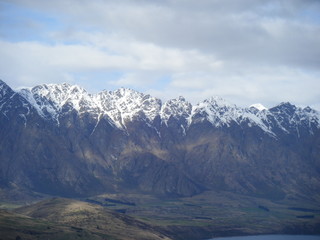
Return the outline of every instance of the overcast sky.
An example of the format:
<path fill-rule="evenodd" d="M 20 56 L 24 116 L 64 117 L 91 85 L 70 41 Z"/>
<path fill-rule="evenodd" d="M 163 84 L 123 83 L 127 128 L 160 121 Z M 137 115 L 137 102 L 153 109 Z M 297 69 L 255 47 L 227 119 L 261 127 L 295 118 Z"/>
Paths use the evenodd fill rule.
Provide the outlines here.
<path fill-rule="evenodd" d="M 52 1 L 34 0 L 0 0 L 0 78 L 14 88 L 47 83 L 59 83 L 66 82 L 80 85 L 92 93 L 98 92 L 104 89 L 113 90 L 122 87 L 128 87 L 166 100 L 181 95 L 194 104 L 211 96 L 220 96 L 240 106 L 248 106 L 254 103 L 261 103 L 269 108 L 285 100 L 300 106 L 310 106 L 320 110 L 320 0 L 314 0 L 120 0 L 56 0 Z"/>

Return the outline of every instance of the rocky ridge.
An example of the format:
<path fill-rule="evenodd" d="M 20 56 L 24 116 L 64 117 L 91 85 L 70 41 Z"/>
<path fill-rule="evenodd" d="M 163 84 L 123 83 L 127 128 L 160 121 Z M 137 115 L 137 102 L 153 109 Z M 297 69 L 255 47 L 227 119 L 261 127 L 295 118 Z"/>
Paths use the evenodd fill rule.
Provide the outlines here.
<path fill-rule="evenodd" d="M 59 196 L 88 196 L 104 192 L 140 192 L 171 196 L 187 196 L 194 195 L 206 190 L 223 190 L 275 199 L 287 197 L 296 197 L 317 198 L 320 185 L 320 122 L 319 112 L 309 107 L 301 108 L 288 103 L 282 103 L 270 109 L 257 105 L 241 108 L 218 97 L 212 97 L 193 106 L 182 97 L 163 102 L 151 96 L 129 89 L 122 88 L 115 91 L 104 91 L 97 94 L 91 94 L 81 87 L 68 84 L 46 84 L 14 91 L 5 83 L 1 81 L 0 86 L 0 136 L 0 189 L 25 190 Z"/>
<path fill-rule="evenodd" d="M 134 120 L 143 120 L 151 124 L 158 115 L 163 123 L 167 123 L 170 118 L 183 119 L 187 121 L 182 127 L 188 127 L 194 123 L 201 121 L 207 120 L 215 127 L 230 126 L 231 122 L 240 125 L 245 124 L 250 127 L 257 126 L 267 133 L 275 136 L 278 130 L 288 133 L 293 129 L 297 129 L 302 126 L 309 126 L 311 133 L 313 128 L 320 128 L 320 113 L 310 107 L 302 108 L 297 107 L 289 103 L 281 103 L 273 108 L 267 109 L 261 105 L 253 105 L 248 108 L 242 108 L 230 103 L 219 97 L 212 97 L 201 102 L 193 106 L 182 97 L 170 100 L 164 103 L 161 100 L 146 94 L 140 93 L 131 89 L 121 88 L 114 91 L 104 91 L 97 94 L 90 94 L 84 89 L 76 85 L 64 84 L 45 84 L 30 88 L 21 88 L 16 92 L 33 106 L 43 118 L 58 121 L 59 115 L 69 111 L 75 110 L 78 114 L 90 113 L 93 117 L 98 118 L 105 115 L 111 119 L 111 123 L 121 129 L 126 129 L 126 122 L 130 122 Z M 298 129 L 296 133 L 299 134 Z"/>

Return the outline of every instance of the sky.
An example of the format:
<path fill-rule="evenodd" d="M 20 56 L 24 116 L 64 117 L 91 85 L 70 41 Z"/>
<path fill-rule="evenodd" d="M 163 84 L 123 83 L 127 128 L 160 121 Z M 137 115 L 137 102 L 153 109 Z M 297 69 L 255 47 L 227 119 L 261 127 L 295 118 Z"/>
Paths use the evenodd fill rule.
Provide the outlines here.
<path fill-rule="evenodd" d="M 219 96 L 230 102 L 245 107 L 257 102 L 269 107 L 288 101 L 303 107 L 308 105 L 320 111 L 320 0 L 149 0 L 57 0 L 53 1 L 33 0 L 0 0 L 0 78 L 13 88 L 30 87 L 40 84 L 65 82 L 81 86 L 91 93 L 127 87 L 166 100 L 183 96 L 189 101 L 194 104 L 212 96 Z"/>

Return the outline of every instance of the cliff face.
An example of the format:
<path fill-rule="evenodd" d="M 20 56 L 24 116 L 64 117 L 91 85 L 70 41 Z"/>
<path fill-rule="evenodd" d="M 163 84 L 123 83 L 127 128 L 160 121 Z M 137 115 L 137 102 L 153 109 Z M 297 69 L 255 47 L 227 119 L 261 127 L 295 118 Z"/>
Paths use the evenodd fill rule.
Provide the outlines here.
<path fill-rule="evenodd" d="M 320 188 L 320 128 L 319 113 L 311 108 L 302 109 L 288 103 L 283 103 L 269 110 L 252 107 L 247 109 L 240 108 L 219 98 L 212 98 L 193 106 L 182 97 L 171 100 L 163 104 L 160 100 L 129 89 L 120 89 L 114 92 L 103 92 L 96 95 L 90 95 L 82 88 L 65 84 L 59 85 L 44 85 L 15 92 L 3 82 L 0 82 L 0 183 L 2 188 L 20 188 L 53 195 L 68 196 L 88 196 L 104 192 L 147 192 L 153 194 L 172 196 L 187 196 L 196 194 L 207 189 L 224 190 L 275 199 L 286 197 L 316 197 Z"/>

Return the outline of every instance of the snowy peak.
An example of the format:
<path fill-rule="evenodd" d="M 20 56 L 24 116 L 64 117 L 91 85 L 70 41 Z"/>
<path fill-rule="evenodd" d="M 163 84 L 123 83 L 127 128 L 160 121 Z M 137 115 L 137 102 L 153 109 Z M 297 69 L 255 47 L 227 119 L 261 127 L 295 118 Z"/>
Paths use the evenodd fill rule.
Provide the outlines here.
<path fill-rule="evenodd" d="M 15 93 L 6 83 L 1 80 L 0 81 L 0 110 L 6 111 L 8 110 L 6 110 L 9 99 L 12 98 L 12 97 Z"/>
<path fill-rule="evenodd" d="M 53 119 L 57 121 L 60 115 L 73 110 L 77 111 L 80 114 L 88 112 L 92 114 L 97 118 L 101 115 L 108 115 L 113 121 L 116 126 L 124 129 L 126 121 L 131 121 L 135 118 L 140 118 L 152 121 L 159 113 L 161 106 L 161 101 L 149 95 L 146 95 L 130 89 L 121 88 L 112 92 L 110 91 L 105 91 L 94 95 L 88 94 L 86 90 L 76 85 L 64 84 L 46 84 L 37 86 L 33 88 L 23 88 L 19 90 L 19 94 L 29 101 L 38 111 L 41 116 L 48 119 Z"/>
<path fill-rule="evenodd" d="M 32 88 L 23 88 L 19 90 L 19 94 L 29 101 L 38 111 L 40 115 L 46 118 L 58 120 L 59 115 L 65 112 L 72 111 L 73 109 L 79 112 L 79 113 L 88 111 L 92 111 L 95 107 L 92 103 L 91 97 L 89 95 L 86 90 L 76 85 L 72 85 L 65 83 L 61 84 L 45 84 L 36 86 Z"/>
<path fill-rule="evenodd" d="M 310 125 L 312 124 L 316 126 L 318 128 L 320 128 L 320 112 L 319 112 L 315 110 L 310 108 L 311 107 L 307 107 L 302 109 L 300 107 L 299 110 L 299 116 L 302 122 L 304 121 L 305 122 Z"/>
<path fill-rule="evenodd" d="M 145 119 L 151 121 L 157 116 L 160 110 L 161 106 L 161 100 L 138 92 L 133 90 L 124 88 L 121 88 L 112 92 L 106 91 L 99 93 L 93 97 L 94 101 L 96 102 L 100 109 L 103 113 L 108 115 L 115 123 L 119 127 L 124 127 L 127 121 L 131 121 L 135 119 Z"/>
<path fill-rule="evenodd" d="M 267 110 L 258 111 L 255 107 L 253 112 L 252 109 L 242 108 L 230 103 L 223 99 L 219 97 L 213 97 L 204 101 L 193 107 L 191 120 L 188 122 L 191 124 L 197 122 L 206 120 L 210 122 L 213 126 L 218 127 L 224 127 L 222 126 L 230 127 L 233 123 L 242 127 L 257 127 L 261 129 L 266 133 L 272 136 L 276 135 L 272 130 L 272 128 L 265 119 Z"/>
<path fill-rule="evenodd" d="M 113 98 L 114 102 L 118 109 L 124 117 L 124 118 L 128 118 L 132 120 L 135 115 L 140 112 L 143 113 L 148 120 L 153 120 L 158 114 L 161 108 L 161 100 L 150 96 L 151 95 L 141 93 L 130 89 L 122 88 L 110 93 Z"/>
<path fill-rule="evenodd" d="M 1 80 L 0 81 L 0 101 L 7 96 L 12 96 L 10 95 L 14 94 L 14 92 L 6 83 Z"/>
<path fill-rule="evenodd" d="M 186 132 L 191 125 L 207 121 L 214 127 L 227 127 L 239 125 L 241 128 L 250 127 L 258 127 L 266 133 L 273 136 L 280 134 L 289 134 L 294 132 L 298 135 L 302 132 L 308 132 L 312 133 L 315 129 L 320 128 L 320 116 L 319 112 L 309 107 L 303 108 L 298 107 L 288 102 L 281 103 L 273 108 L 267 109 L 262 104 L 254 104 L 247 108 L 239 107 L 219 97 L 212 97 L 201 102 L 193 106 L 182 97 L 169 100 L 163 104 L 160 99 L 124 87 L 114 91 L 105 91 L 95 94 L 90 94 L 84 89 L 76 85 L 71 85 L 66 83 L 60 84 L 45 84 L 29 88 L 22 88 L 15 92 L 6 84 L 0 80 L 0 109 L 4 106 L 11 106 L 12 100 L 9 105 L 5 103 L 14 95 L 20 96 L 15 99 L 24 99 L 22 105 L 26 105 L 33 106 L 41 117 L 48 120 L 53 120 L 59 124 L 59 118 L 71 112 L 76 112 L 80 116 L 83 114 L 88 114 L 98 122 L 103 116 L 107 117 L 111 124 L 115 127 L 125 130 L 129 122 L 138 121 L 144 122 L 150 127 L 155 128 L 154 121 L 156 118 L 160 118 L 161 122 L 167 125 L 170 119 L 176 119 Z"/>
<path fill-rule="evenodd" d="M 82 106 L 81 107 L 83 101 L 90 101 L 89 95 L 86 90 L 76 85 L 72 85 L 65 83 L 61 84 L 56 84 L 42 85 L 35 87 L 31 89 L 32 94 L 40 101 L 37 102 L 41 103 L 41 100 L 45 100 L 51 103 L 57 110 L 61 110 L 64 105 L 68 103 L 72 105 L 77 111 L 80 111 Z"/>
<path fill-rule="evenodd" d="M 190 117 L 192 109 L 192 105 L 188 102 L 186 101 L 184 97 L 180 96 L 179 98 L 169 100 L 166 102 L 164 104 L 161 109 L 160 114 L 162 121 L 166 123 L 167 125 L 167 123 L 171 116 L 172 117 L 178 119 L 182 118 L 186 119 Z"/>
<path fill-rule="evenodd" d="M 230 103 L 223 99 L 219 97 L 212 97 L 207 99 L 193 107 L 192 112 L 192 116 L 189 122 L 189 124 L 200 121 L 207 120 L 217 127 L 225 126 L 229 126 L 231 122 L 238 122 L 238 117 L 242 115 L 243 110 L 235 105 Z"/>
<path fill-rule="evenodd" d="M 1 117 L 4 116 L 7 120 L 12 121 L 12 120 L 17 121 L 21 123 L 26 124 L 27 121 L 26 116 L 35 112 L 32 105 L 28 101 L 13 90 L 5 83 L 4 82 L 0 80 L 0 113 Z"/>
<path fill-rule="evenodd" d="M 296 106 L 288 102 L 283 102 L 278 105 L 268 110 L 271 110 L 269 111 L 276 114 L 280 114 L 293 115 L 297 108 Z"/>
<path fill-rule="evenodd" d="M 258 111 L 268 110 L 267 109 L 267 108 L 261 104 L 259 103 L 255 104 L 250 105 L 250 107 L 248 108 L 253 109 L 254 109 Z"/>
<path fill-rule="evenodd" d="M 298 107 L 288 102 L 285 102 L 267 110 L 256 112 L 256 116 L 261 119 L 268 128 L 269 129 L 274 132 L 282 132 L 286 134 L 294 134 L 300 137 L 300 132 L 305 131 L 310 132 L 308 133 L 313 135 L 314 129 L 320 128 L 320 116 L 319 112 L 309 107 L 303 108 Z"/>
<path fill-rule="evenodd" d="M 205 103 L 207 103 L 214 107 L 218 109 L 219 108 L 233 108 L 237 106 L 234 104 L 229 103 L 228 101 L 222 98 L 217 96 L 212 96 L 214 97 L 210 97 L 210 98 L 203 101 Z"/>

